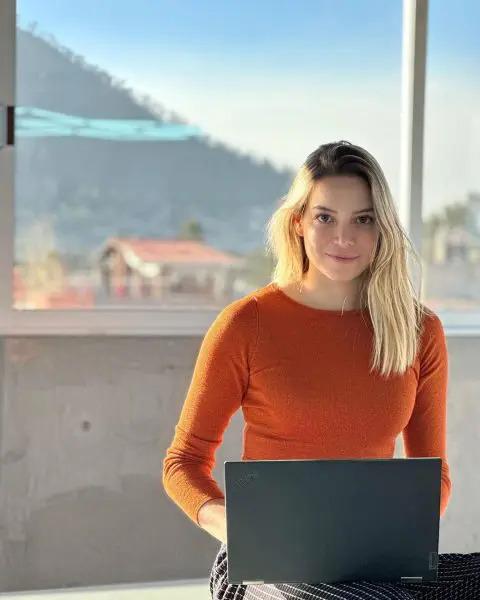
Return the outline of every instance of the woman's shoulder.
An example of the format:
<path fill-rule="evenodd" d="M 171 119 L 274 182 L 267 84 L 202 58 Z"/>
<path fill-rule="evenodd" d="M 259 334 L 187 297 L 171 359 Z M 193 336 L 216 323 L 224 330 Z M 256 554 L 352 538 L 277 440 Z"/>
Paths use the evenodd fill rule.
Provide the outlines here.
<path fill-rule="evenodd" d="M 256 312 L 258 303 L 265 297 L 272 295 L 273 290 L 271 282 L 268 284 L 258 287 L 246 293 L 242 296 L 232 301 L 221 309 L 220 314 L 231 317 L 243 315 L 247 315 L 253 312 Z"/>
<path fill-rule="evenodd" d="M 431 334 L 443 330 L 443 325 L 441 319 L 435 310 L 423 303 L 418 303 L 421 310 L 421 324 L 423 331 L 427 334 Z"/>
<path fill-rule="evenodd" d="M 272 293 L 271 283 L 252 290 L 230 302 L 220 309 L 213 322 L 211 328 L 224 331 L 229 331 L 233 334 L 247 333 L 249 335 L 256 335 L 258 331 L 259 315 L 259 311 L 258 304 L 262 302 L 264 298 L 270 296 Z"/>
<path fill-rule="evenodd" d="M 422 314 L 420 336 L 420 344 L 421 356 L 424 357 L 433 353 L 433 354 L 446 351 L 446 338 L 443 324 L 441 319 L 435 310 L 423 304 L 420 305 L 423 309 Z"/>
<path fill-rule="evenodd" d="M 212 327 L 226 329 L 238 328 L 246 330 L 256 328 L 258 310 L 257 306 L 258 298 L 261 294 L 263 288 L 258 288 L 247 293 L 242 296 L 231 301 L 220 309 L 212 323 Z"/>

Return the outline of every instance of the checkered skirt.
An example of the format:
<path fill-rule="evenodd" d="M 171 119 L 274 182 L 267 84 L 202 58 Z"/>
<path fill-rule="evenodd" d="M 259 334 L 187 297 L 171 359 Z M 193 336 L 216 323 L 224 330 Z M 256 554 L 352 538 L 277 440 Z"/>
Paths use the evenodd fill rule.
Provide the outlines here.
<path fill-rule="evenodd" d="M 305 583 L 291 584 L 227 584 L 227 546 L 222 542 L 215 558 L 210 575 L 210 589 L 212 600 L 480 600 L 480 552 L 467 554 L 457 553 L 439 554 L 438 577 L 437 582 L 413 583 L 373 582 L 365 580 L 332 584 L 327 583 L 309 584 Z"/>

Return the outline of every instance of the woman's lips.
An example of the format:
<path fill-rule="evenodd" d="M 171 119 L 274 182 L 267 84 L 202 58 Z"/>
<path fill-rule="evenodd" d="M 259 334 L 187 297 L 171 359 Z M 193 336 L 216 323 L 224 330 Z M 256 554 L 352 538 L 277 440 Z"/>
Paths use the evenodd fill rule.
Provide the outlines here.
<path fill-rule="evenodd" d="M 351 262 L 357 259 L 359 257 L 345 258 L 339 257 L 332 255 L 327 254 L 327 256 L 328 256 L 333 259 L 340 262 Z"/>

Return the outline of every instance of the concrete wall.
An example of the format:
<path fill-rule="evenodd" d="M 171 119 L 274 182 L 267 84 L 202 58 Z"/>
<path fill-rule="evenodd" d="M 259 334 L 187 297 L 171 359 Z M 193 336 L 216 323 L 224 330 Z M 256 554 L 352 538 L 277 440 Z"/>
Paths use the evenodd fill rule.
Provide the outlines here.
<path fill-rule="evenodd" d="M 165 493 L 161 483 L 162 460 L 174 430 L 189 383 L 201 338 L 59 338 L 6 338 L 0 341 L 1 428 L 0 513 L 0 592 L 8 591 L 208 577 L 219 542 L 190 521 Z M 480 338 L 448 338 L 450 361 L 448 444 L 453 483 L 453 497 L 441 524 L 440 552 L 471 552 L 480 550 L 480 484 L 478 473 L 480 438 Z M 218 454 L 214 475 L 223 489 L 223 461 L 241 459 L 242 417 L 240 410 L 233 418 Z M 400 435 L 395 456 L 404 456 Z"/>

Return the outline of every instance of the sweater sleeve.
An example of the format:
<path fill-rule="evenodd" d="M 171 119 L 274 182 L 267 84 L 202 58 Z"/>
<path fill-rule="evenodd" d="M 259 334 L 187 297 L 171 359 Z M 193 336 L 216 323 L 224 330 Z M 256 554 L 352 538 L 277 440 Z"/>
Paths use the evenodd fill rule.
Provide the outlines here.
<path fill-rule="evenodd" d="M 415 404 L 409 421 L 403 432 L 405 452 L 407 457 L 422 457 L 437 456 L 442 459 L 441 472 L 440 517 L 444 514 L 450 498 L 452 486 L 446 452 L 447 387 L 448 383 L 448 358 L 446 341 L 442 323 L 436 314 L 427 317 L 422 337 L 420 353 L 420 367 Z"/>
<path fill-rule="evenodd" d="M 168 496 L 198 525 L 198 512 L 202 505 L 211 499 L 224 498 L 224 494 L 212 476 L 212 471 L 215 465 L 215 451 L 223 440 L 223 435 L 234 413 L 239 409 L 248 386 L 250 360 L 255 347 L 258 329 L 256 298 L 252 296 L 239 299 L 226 306 L 216 317 L 202 340 L 191 380 L 172 441 L 163 460 L 163 486 Z"/>

